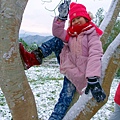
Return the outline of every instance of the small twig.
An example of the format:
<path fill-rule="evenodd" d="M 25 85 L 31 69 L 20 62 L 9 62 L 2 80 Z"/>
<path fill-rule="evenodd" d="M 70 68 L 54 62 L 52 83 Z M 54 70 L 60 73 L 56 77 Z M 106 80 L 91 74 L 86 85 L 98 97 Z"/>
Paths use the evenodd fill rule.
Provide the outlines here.
<path fill-rule="evenodd" d="M 47 1 L 49 0 L 40 0 L 43 2 L 47 3 L 51 3 L 53 1 L 51 0 Z"/>
<path fill-rule="evenodd" d="M 64 0 L 60 0 L 59 3 L 55 6 L 56 7 L 51 10 L 49 8 L 45 7 L 45 9 L 51 12 L 54 12 L 55 16 L 56 14 L 56 10 L 58 7 L 63 1 Z M 44 3 L 43 4 L 47 3 L 51 3 L 52 1 L 53 0 L 46 1 L 48 0 L 40 0 Z"/>

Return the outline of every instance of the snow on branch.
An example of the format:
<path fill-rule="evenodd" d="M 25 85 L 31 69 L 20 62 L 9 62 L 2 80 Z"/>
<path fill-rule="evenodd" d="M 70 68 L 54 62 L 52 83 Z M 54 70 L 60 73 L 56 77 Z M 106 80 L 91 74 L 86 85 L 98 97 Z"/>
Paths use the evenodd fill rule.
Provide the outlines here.
<path fill-rule="evenodd" d="M 98 104 L 93 98 L 91 101 L 92 96 L 91 93 L 87 95 L 83 94 L 82 93 L 82 97 L 81 95 L 78 100 L 71 108 L 67 113 L 65 117 L 64 116 L 63 120 L 75 120 L 75 119 L 81 112 L 84 116 L 87 112 L 93 112 L 93 109 L 92 108 L 99 105 Z M 114 53 L 116 53 L 116 56 L 118 52 L 118 56 L 120 54 L 120 50 L 116 49 L 120 46 L 120 34 L 119 34 L 112 43 L 111 43 L 103 56 L 102 61 L 102 78 L 103 80 L 105 73 L 106 68 L 107 70 L 108 64 L 109 62 Z M 120 59 L 119 57 L 118 59 Z"/>
<path fill-rule="evenodd" d="M 110 22 L 113 15 L 115 9 L 118 2 L 118 0 L 112 0 L 111 4 L 107 13 L 105 16 L 105 17 L 100 26 L 100 30 L 101 28 L 104 32 L 106 28 Z"/>
<path fill-rule="evenodd" d="M 106 42 L 107 42 L 108 38 L 110 35 L 111 31 L 114 26 L 115 23 L 120 11 L 119 9 L 120 7 L 120 0 L 112 0 L 111 4 L 107 13 L 105 16 L 105 17 L 100 26 L 100 30 L 101 28 L 104 32 L 103 36 L 101 37 L 101 41 L 104 46 Z"/>
<path fill-rule="evenodd" d="M 120 46 L 120 32 L 117 37 L 115 39 L 108 47 L 102 58 L 102 79 L 104 77 L 105 71 L 106 70 L 110 59 L 114 52 L 120 52 L 120 51 L 116 51 L 117 47 Z"/>

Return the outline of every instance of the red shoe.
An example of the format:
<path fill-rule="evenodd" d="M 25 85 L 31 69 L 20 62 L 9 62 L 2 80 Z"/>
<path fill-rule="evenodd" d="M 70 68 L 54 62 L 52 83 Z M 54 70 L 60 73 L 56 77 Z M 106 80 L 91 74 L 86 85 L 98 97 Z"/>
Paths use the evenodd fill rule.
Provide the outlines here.
<path fill-rule="evenodd" d="M 37 56 L 37 57 L 41 57 L 38 59 L 36 57 L 36 55 L 34 51 L 33 52 L 29 52 L 25 50 L 22 44 L 23 43 L 19 43 L 19 46 L 21 57 L 23 64 L 25 70 L 26 70 L 35 65 L 40 65 L 42 62 L 42 57 L 38 55 Z M 37 51 L 37 55 L 39 52 L 38 50 L 34 50 Z M 41 54 L 41 53 L 40 52 L 40 54 Z M 39 61 L 38 62 L 38 60 L 39 60 Z"/>

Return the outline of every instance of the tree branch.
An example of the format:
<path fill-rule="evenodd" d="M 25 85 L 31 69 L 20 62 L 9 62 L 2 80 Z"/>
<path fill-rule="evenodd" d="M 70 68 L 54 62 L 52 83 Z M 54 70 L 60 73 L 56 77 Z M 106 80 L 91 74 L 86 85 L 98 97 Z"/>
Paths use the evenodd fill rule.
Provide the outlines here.
<path fill-rule="evenodd" d="M 95 113 L 107 102 L 110 91 L 111 84 L 114 78 L 114 76 L 119 67 L 120 63 L 120 34 L 116 37 L 116 38 L 110 45 L 106 51 L 103 57 L 102 62 L 102 79 L 103 81 L 102 86 L 107 96 L 107 97 L 104 102 L 98 103 L 93 99 L 91 94 L 87 95 L 83 94 L 84 95 L 80 96 L 78 100 L 71 108 L 67 113 L 63 120 L 81 120 L 79 119 L 85 120 L 83 119 L 88 120 L 90 120 Z"/>
<path fill-rule="evenodd" d="M 101 39 L 103 46 L 106 42 L 111 32 L 112 28 L 113 28 L 117 18 L 119 14 L 120 10 L 119 7 L 120 9 L 120 0 L 113 0 L 111 3 L 111 4 L 107 13 L 105 16 L 105 17 L 100 26 L 100 30 L 101 28 L 104 32 L 103 37 L 102 35 Z"/>

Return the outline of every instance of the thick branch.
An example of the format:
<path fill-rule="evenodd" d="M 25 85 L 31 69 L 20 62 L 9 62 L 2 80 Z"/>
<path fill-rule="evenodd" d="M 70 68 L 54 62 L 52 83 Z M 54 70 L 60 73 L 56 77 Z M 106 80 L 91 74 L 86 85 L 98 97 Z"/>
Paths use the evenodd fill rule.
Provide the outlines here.
<path fill-rule="evenodd" d="M 22 18 L 22 16 L 28 0 L 1 0 L 0 3 L 1 3 L 0 6 L 0 71 L 1 69 L 0 76 L 0 86 L 4 94 L 6 99 L 13 118 L 15 120 L 38 120 L 38 117 L 35 102 L 34 97 L 32 93 L 31 89 L 28 83 L 27 78 L 25 75 L 24 69 L 22 68 L 22 64 L 19 53 L 18 40 L 19 30 Z"/>
<path fill-rule="evenodd" d="M 91 94 L 88 95 L 88 96 L 84 94 L 80 97 L 79 98 L 77 102 L 73 105 L 66 115 L 63 120 L 81 120 L 79 119 L 85 120 L 83 119 L 88 120 L 90 120 L 95 113 L 106 103 L 109 95 L 111 83 L 112 83 L 114 76 L 119 67 L 120 63 L 120 39 L 119 41 L 120 37 L 120 33 L 116 38 L 110 45 L 106 51 L 106 52 L 103 57 L 102 62 L 102 75 L 103 81 L 102 86 L 107 96 L 106 100 L 104 102 L 98 103 L 91 97 Z"/>
<path fill-rule="evenodd" d="M 102 35 L 101 39 L 103 46 L 106 42 L 111 32 L 112 28 L 113 28 L 115 23 L 120 11 L 120 0 L 113 0 L 111 3 L 111 5 L 106 15 L 105 16 L 105 17 L 102 23 L 101 23 L 100 27 L 104 32 L 103 37 Z"/>

